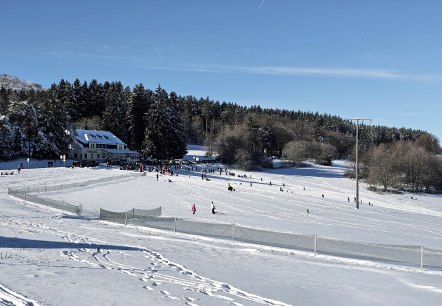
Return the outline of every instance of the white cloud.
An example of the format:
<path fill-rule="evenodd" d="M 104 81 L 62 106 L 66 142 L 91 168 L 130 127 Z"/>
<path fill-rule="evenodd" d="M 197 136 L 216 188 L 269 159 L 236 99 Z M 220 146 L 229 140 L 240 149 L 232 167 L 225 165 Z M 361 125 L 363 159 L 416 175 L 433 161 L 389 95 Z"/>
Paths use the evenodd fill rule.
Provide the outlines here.
<path fill-rule="evenodd" d="M 338 67 L 331 68 L 329 67 L 304 67 L 282 66 L 238 66 L 206 65 L 191 65 L 185 66 L 179 65 L 163 66 L 155 65 L 155 63 L 150 63 L 148 59 L 144 58 L 129 56 L 121 56 L 113 54 L 107 54 L 87 52 L 69 51 L 52 52 L 53 55 L 77 57 L 82 58 L 92 58 L 100 61 L 99 64 L 132 67 L 151 70 L 185 71 L 192 72 L 219 73 L 235 73 L 258 74 L 276 75 L 299 76 L 309 76 L 351 78 L 365 78 L 385 80 L 393 80 L 417 82 L 428 83 L 442 83 L 442 75 L 418 74 L 405 74 L 397 71 L 385 69 L 346 68 Z M 150 49 L 157 53 L 167 50 L 174 50 L 174 47 L 168 47 L 164 48 L 158 47 L 153 47 Z M 109 44 L 100 44 L 101 50 L 110 48 Z M 76 44 L 67 42 L 58 44 Z"/>
<path fill-rule="evenodd" d="M 438 75 L 421 75 L 405 74 L 390 70 L 378 69 L 339 68 L 307 67 L 264 66 L 209 66 L 181 67 L 177 66 L 173 67 L 149 66 L 143 66 L 147 69 L 198 72 L 221 73 L 236 73 L 259 74 L 277 75 L 298 76 L 338 77 L 353 78 L 365 78 L 389 80 L 409 81 L 427 83 L 438 83 L 442 82 L 442 76 Z"/>
<path fill-rule="evenodd" d="M 227 71 L 257 74 L 289 75 L 304 75 L 319 76 L 338 77 L 361 78 L 388 79 L 393 80 L 403 80 L 425 82 L 442 82 L 442 76 L 430 75 L 409 75 L 396 72 L 396 71 L 380 69 L 368 69 L 346 68 L 334 68 L 312 67 L 296 67 L 274 66 L 251 67 L 241 66 L 229 67 L 221 68 L 222 71 L 227 72 Z"/>

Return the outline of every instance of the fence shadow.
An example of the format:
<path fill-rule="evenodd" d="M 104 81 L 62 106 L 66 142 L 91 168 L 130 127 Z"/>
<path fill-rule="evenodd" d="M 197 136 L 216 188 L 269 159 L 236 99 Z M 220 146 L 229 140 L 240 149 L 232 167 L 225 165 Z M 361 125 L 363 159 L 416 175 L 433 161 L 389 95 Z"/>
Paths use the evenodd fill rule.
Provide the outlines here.
<path fill-rule="evenodd" d="M 96 249 L 119 250 L 132 250 L 137 251 L 142 250 L 139 248 L 121 245 L 103 244 L 98 244 L 78 243 L 62 241 L 37 240 L 24 238 L 10 237 L 0 236 L 0 248 L 10 248 L 33 249 L 78 249 L 82 248 L 87 249 Z"/>

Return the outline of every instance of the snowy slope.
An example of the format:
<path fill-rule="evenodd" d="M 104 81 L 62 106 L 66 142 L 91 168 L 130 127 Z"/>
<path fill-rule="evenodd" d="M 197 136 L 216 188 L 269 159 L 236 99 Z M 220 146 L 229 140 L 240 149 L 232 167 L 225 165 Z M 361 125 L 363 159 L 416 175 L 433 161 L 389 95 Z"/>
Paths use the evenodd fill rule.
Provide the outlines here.
<path fill-rule="evenodd" d="M 0 176 L 0 247 L 0 305 L 152 305 L 385 305 L 396 303 L 402 305 L 439 305 L 442 298 L 442 274 L 437 271 L 425 271 L 375 262 L 353 260 L 301 252 L 223 241 L 144 228 L 117 225 L 97 220 L 99 208 L 118 211 L 134 208 L 153 208 L 161 205 L 165 215 L 209 221 L 241 224 L 253 227 L 367 242 L 418 245 L 440 249 L 442 245 L 441 217 L 442 197 L 433 195 L 379 194 L 361 189 L 362 209 L 356 210 L 352 201 L 348 202 L 354 193 L 354 181 L 341 177 L 345 166 L 324 167 L 312 165 L 306 168 L 273 170 L 265 173 L 235 171 L 235 176 L 218 173 L 208 174 L 210 181 L 201 179 L 201 173 L 184 171 L 173 177 L 160 176 L 158 182 L 154 173 L 134 177 L 109 183 L 48 194 L 50 197 L 83 204 L 85 214 L 81 217 L 70 216 L 58 211 L 17 200 L 6 195 L 6 189 L 47 184 L 58 184 L 119 175 L 127 172 L 108 168 L 81 169 L 58 168 L 24 169 L 20 175 Z M 209 210 L 213 200 L 220 214 L 212 215 Z M 196 215 L 191 215 L 190 206 L 194 202 L 198 210 Z M 236 188 L 234 192 L 227 191 L 227 182 Z M 3 170 L 9 166 L 0 165 Z M 237 177 L 246 174 L 247 178 Z"/>
<path fill-rule="evenodd" d="M 43 89 L 41 85 L 31 82 L 22 80 L 16 77 L 5 74 L 1 74 L 0 77 L 0 87 L 3 87 L 7 89 L 18 90 L 16 91 L 25 90 L 41 90 Z"/>

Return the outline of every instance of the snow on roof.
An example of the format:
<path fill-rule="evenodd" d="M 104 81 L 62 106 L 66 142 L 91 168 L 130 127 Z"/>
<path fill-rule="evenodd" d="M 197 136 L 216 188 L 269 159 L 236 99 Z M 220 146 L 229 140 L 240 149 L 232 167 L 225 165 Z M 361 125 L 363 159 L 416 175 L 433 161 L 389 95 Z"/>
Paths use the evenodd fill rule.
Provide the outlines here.
<path fill-rule="evenodd" d="M 210 160 L 214 160 L 216 159 L 212 156 L 206 156 L 206 154 L 209 150 L 209 147 L 205 146 L 197 145 L 186 145 L 187 153 L 182 159 L 182 160 L 187 161 L 192 161 L 199 160 L 197 161 Z"/>
<path fill-rule="evenodd" d="M 94 142 L 99 144 L 118 145 L 124 145 L 126 144 L 109 131 L 86 130 L 84 129 L 76 129 L 76 139 L 81 142 L 85 143 L 90 142 Z"/>

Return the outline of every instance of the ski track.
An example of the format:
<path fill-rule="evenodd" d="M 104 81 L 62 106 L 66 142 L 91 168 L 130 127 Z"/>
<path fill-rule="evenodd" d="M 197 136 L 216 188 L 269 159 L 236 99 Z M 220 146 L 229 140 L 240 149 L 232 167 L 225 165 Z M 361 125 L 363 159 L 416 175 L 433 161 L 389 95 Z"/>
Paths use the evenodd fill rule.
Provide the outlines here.
<path fill-rule="evenodd" d="M 37 302 L 33 300 L 29 299 L 18 293 L 13 291 L 6 287 L 0 284 L 0 303 L 1 305 L 10 306 L 39 306 L 41 305 Z"/>
<path fill-rule="evenodd" d="M 259 296 L 245 291 L 225 283 L 204 277 L 195 272 L 188 269 L 184 266 L 169 260 L 159 253 L 140 246 L 125 245 L 137 249 L 130 257 L 131 262 L 136 257 L 139 266 L 125 264 L 125 258 L 129 257 L 127 252 L 96 248 L 77 248 L 59 251 L 59 255 L 70 260 L 111 271 L 117 271 L 136 278 L 141 282 L 140 286 L 150 291 L 158 290 L 164 297 L 174 300 L 182 300 L 188 305 L 197 305 L 197 294 L 203 294 L 214 298 L 228 301 L 232 304 L 240 305 L 241 298 L 260 304 L 273 305 L 289 305 L 283 302 Z M 57 235 L 63 240 L 73 244 L 107 245 L 105 241 L 44 225 L 40 223 L 19 221 L 11 219 L 2 219 L 2 224 L 13 226 L 25 232 L 38 235 L 43 232 Z M 6 305 L 40 305 L 24 298 L 19 299 L 20 295 L 10 291 L 9 295 L 5 294 L 6 290 L 0 284 L 0 301 Z M 176 291 L 183 290 L 194 293 L 196 297 L 175 295 L 170 290 L 159 290 L 164 283 L 181 287 Z M 14 302 L 10 304 L 6 303 L 14 296 Z"/>

